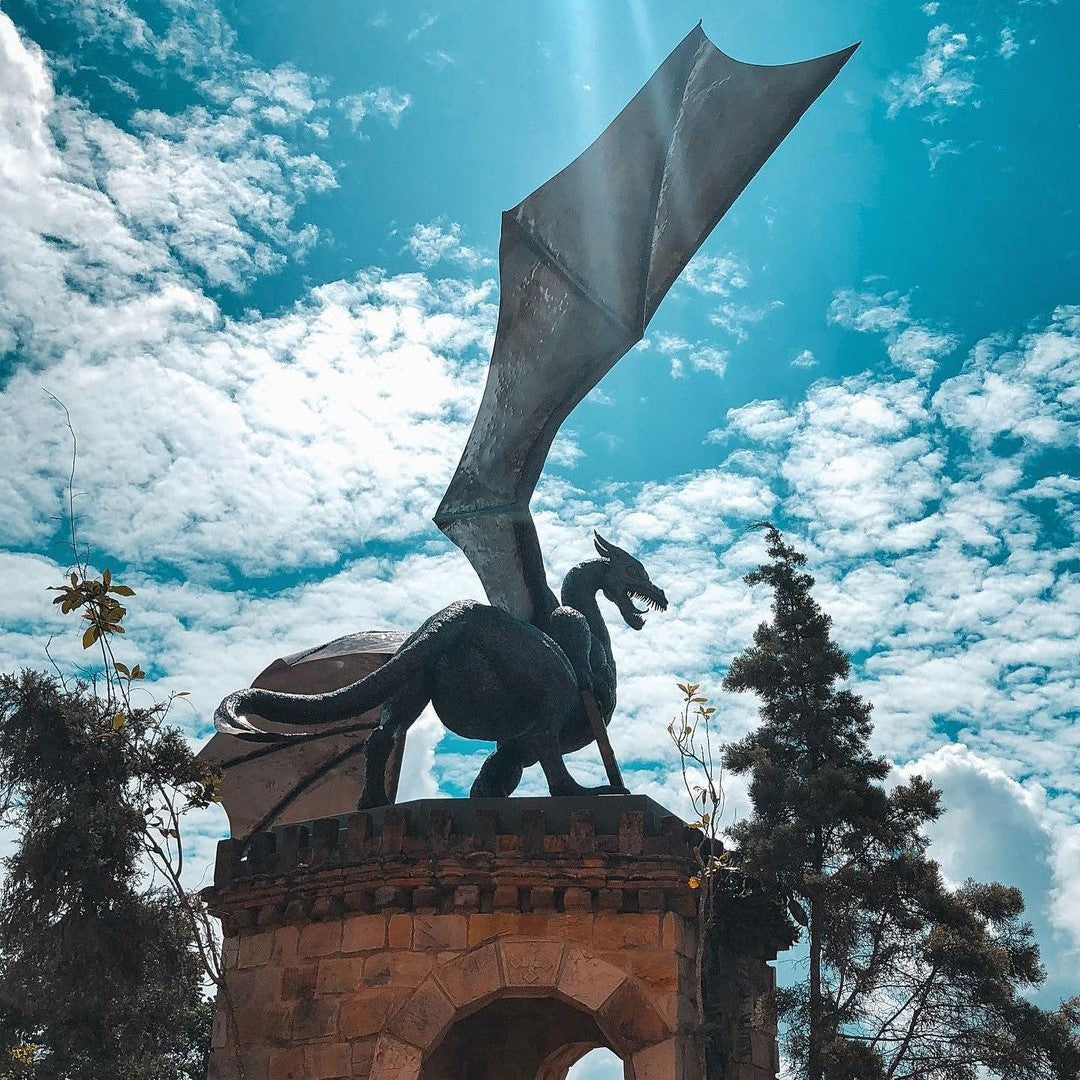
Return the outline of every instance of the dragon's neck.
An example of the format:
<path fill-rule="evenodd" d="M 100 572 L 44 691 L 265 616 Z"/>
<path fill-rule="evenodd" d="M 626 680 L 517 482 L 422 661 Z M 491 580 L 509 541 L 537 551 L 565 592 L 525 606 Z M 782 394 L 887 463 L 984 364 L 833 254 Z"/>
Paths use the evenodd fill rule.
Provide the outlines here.
<path fill-rule="evenodd" d="M 577 565 L 566 574 L 561 587 L 561 601 L 564 606 L 571 607 L 585 616 L 595 640 L 601 642 L 609 658 L 611 657 L 610 636 L 596 600 L 596 594 L 601 589 L 602 581 L 608 562 L 603 559 L 593 559 Z"/>

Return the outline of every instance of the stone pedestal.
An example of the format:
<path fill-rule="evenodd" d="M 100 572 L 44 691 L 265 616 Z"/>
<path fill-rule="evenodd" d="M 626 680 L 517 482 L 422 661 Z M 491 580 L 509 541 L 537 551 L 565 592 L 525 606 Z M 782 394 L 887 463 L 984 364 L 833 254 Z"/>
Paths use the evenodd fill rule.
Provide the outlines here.
<path fill-rule="evenodd" d="M 687 886 L 694 867 L 685 825 L 647 797 L 424 801 L 280 828 L 256 837 L 246 852 L 238 841 L 222 841 L 209 905 L 225 927 L 226 987 L 218 1000 L 211 1076 L 216 1080 L 495 1080 L 561 1080 L 575 1061 L 593 1048 L 606 1045 L 620 1057 L 631 1080 L 700 1080 L 706 1074 L 698 1010 L 696 894 Z M 776 1072 L 772 971 L 760 946 L 742 951 L 736 941 L 723 952 L 730 970 L 709 1020 L 723 1030 L 708 1073 L 731 1080 L 766 1080 Z"/>

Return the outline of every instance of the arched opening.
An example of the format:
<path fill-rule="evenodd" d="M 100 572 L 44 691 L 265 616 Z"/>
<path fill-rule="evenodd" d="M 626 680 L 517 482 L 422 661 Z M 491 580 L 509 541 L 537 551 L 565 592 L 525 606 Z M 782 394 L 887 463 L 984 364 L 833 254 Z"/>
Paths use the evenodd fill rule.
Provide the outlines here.
<path fill-rule="evenodd" d="M 532 996 L 524 998 L 503 997 L 456 1021 L 424 1063 L 418 1080 L 564 1080 L 576 1063 L 598 1047 L 610 1050 L 607 1041 L 594 1019 L 581 1010 L 558 999 Z M 608 1073 L 581 1073 L 592 1080 L 607 1080 Z M 619 1071 L 609 1074 L 621 1080 L 623 1073 L 620 1061 Z"/>
<path fill-rule="evenodd" d="M 566 1080 L 624 1080 L 625 1068 L 623 1061 L 607 1047 L 598 1047 L 590 1050 L 573 1065 L 566 1074 Z"/>

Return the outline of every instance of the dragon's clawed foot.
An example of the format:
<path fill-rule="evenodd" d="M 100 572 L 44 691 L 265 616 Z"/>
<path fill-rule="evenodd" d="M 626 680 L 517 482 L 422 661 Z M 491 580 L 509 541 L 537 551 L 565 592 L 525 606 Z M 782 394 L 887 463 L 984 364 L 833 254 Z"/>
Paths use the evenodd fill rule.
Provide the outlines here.
<path fill-rule="evenodd" d="M 606 795 L 630 795 L 629 790 L 623 786 L 605 785 L 590 787 L 573 782 L 569 784 L 562 784 L 550 786 L 550 795 L 555 796 L 583 796 Z"/>

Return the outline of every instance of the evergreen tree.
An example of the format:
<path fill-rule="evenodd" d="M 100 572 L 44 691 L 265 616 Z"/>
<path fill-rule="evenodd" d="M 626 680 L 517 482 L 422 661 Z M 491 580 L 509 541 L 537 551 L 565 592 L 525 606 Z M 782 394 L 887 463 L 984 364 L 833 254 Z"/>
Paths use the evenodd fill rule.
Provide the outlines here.
<path fill-rule="evenodd" d="M 83 686 L 67 689 L 49 676 L 26 671 L 21 677 L 0 676 L 0 805 L 4 823 L 18 830 L 18 847 L 8 859 L 0 900 L 0 1076 L 54 1080 L 193 1080 L 205 1076 L 210 1008 L 202 992 L 203 972 L 189 918 L 173 892 L 146 888 L 143 857 L 148 828 L 160 828 L 154 809 L 164 792 L 180 790 L 201 799 L 204 775 L 179 732 L 161 725 L 162 707 L 118 709 Z"/>
<path fill-rule="evenodd" d="M 1016 889 L 971 883 L 952 892 L 943 885 L 937 865 L 926 857 L 925 826 L 940 815 L 939 792 L 919 776 L 885 791 L 888 761 L 869 752 L 871 706 L 838 684 L 849 674 L 849 659 L 830 637 L 831 620 L 810 596 L 814 580 L 803 568 L 807 559 L 764 522 L 770 560 L 744 578 L 751 585 L 767 584 L 773 591 L 772 620 L 757 627 L 751 646 L 733 661 L 723 688 L 757 693 L 762 723 L 744 739 L 725 748 L 724 764 L 734 774 L 749 774 L 753 815 L 731 828 L 743 868 L 782 898 L 808 935 L 807 982 L 779 995 L 780 1015 L 787 1023 L 786 1050 L 808 1080 L 868 1080 L 881 1077 L 974 1080 L 982 1069 L 1009 1078 L 1075 1078 L 1080 1060 L 1075 1002 L 1056 1012 L 1041 1011 L 1020 995 L 1044 980 L 1030 926 L 1022 921 L 1023 901 Z"/>

